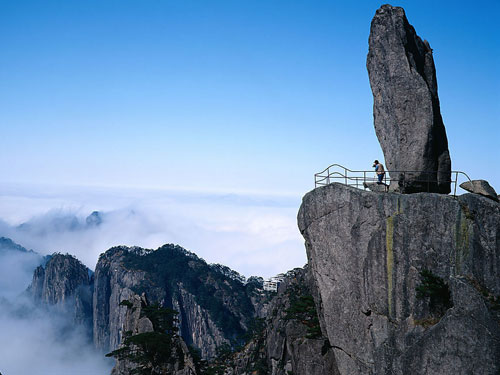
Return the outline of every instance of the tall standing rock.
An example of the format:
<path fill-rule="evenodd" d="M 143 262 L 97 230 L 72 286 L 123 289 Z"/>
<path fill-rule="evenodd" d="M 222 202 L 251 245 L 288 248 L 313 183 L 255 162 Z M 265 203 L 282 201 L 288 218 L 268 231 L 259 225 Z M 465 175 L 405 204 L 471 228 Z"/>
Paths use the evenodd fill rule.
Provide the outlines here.
<path fill-rule="evenodd" d="M 408 21 L 403 8 L 383 5 L 376 13 L 372 21 L 369 42 L 369 52 L 367 58 L 367 67 L 374 100 L 374 121 L 375 129 L 385 157 L 386 165 L 389 171 L 421 171 L 417 173 L 390 173 L 391 177 L 399 182 L 399 188 L 401 192 L 409 193 L 425 191 L 437 192 L 446 194 L 450 192 L 451 165 L 445 128 L 441 117 L 435 68 L 431 49 L 428 41 L 422 41 Z"/>

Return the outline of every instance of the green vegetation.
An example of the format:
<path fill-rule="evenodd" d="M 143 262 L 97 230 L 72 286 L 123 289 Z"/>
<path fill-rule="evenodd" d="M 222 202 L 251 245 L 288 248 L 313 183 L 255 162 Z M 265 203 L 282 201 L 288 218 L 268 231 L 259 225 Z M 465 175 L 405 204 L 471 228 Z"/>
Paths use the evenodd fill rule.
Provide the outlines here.
<path fill-rule="evenodd" d="M 267 361 L 265 358 L 259 357 L 261 358 L 256 359 L 252 364 L 247 370 L 250 374 L 260 375 L 264 375 L 268 374 L 268 368 Z"/>
<path fill-rule="evenodd" d="M 122 300 L 119 304 L 119 306 L 126 306 L 128 308 L 132 308 L 133 306 L 132 302 L 131 302 L 128 300 Z"/>
<path fill-rule="evenodd" d="M 249 325 L 248 324 L 248 328 L 247 332 L 243 336 L 244 341 L 244 345 L 248 344 L 251 341 L 261 336 L 266 327 L 266 322 L 265 318 L 261 318 L 255 317 L 257 318 L 252 319 Z M 241 347 L 236 349 L 237 350 L 238 350 L 242 349 L 243 345 Z"/>
<path fill-rule="evenodd" d="M 295 293 L 290 293 L 290 307 L 286 310 L 286 314 L 284 318 L 286 320 L 294 319 L 299 321 L 307 327 L 307 333 L 306 338 L 315 339 L 322 337 L 318 316 L 313 297 L 310 295 L 298 295 Z"/>
<path fill-rule="evenodd" d="M 197 374 L 201 374 L 201 369 L 205 362 L 202 358 L 201 350 L 200 349 L 190 345 L 188 348 L 190 354 L 193 360 L 194 366 L 195 364 L 195 369 Z"/>
<path fill-rule="evenodd" d="M 429 308 L 432 315 L 421 319 L 415 319 L 415 324 L 423 326 L 425 328 L 432 326 L 438 323 L 440 319 L 445 313 L 447 309 L 453 307 L 450 290 L 448 286 L 443 279 L 435 275 L 430 270 L 423 270 L 420 272 L 421 280 L 421 284 L 416 287 L 416 297 L 419 299 L 424 299 L 429 301 Z"/>
<path fill-rule="evenodd" d="M 416 287 L 417 294 L 416 297 L 420 299 L 429 299 L 429 306 L 432 312 L 439 312 L 444 314 L 444 311 L 452 307 L 451 294 L 448 286 L 443 279 L 435 275 L 430 270 L 423 270 L 420 272 L 421 280 L 421 284 Z"/>
<path fill-rule="evenodd" d="M 137 367 L 129 370 L 131 375 L 154 375 L 162 373 L 160 370 L 170 363 L 174 362 L 176 358 L 181 362 L 181 368 L 184 355 L 179 347 L 174 346 L 173 339 L 176 335 L 177 329 L 175 325 L 177 312 L 167 308 L 163 308 L 156 304 L 151 306 L 143 306 L 141 312 L 141 317 L 147 317 L 152 323 L 154 331 L 141 333 L 134 335 L 129 330 L 125 334 L 125 339 L 122 347 L 110 353 L 106 354 L 107 357 L 114 357 L 120 360 L 127 360 L 135 364 Z M 130 309 L 133 305 L 128 301 L 122 304 Z M 176 350 L 176 356 L 173 356 L 173 350 Z"/>
<path fill-rule="evenodd" d="M 224 375 L 227 368 L 228 364 L 230 364 L 234 353 L 231 347 L 227 344 L 224 344 L 217 348 L 216 353 L 215 359 L 210 362 L 208 362 L 202 359 L 200 351 L 198 349 L 191 347 L 190 350 L 196 369 L 200 375 Z"/>
<path fill-rule="evenodd" d="M 227 344 L 220 346 L 217 350 L 215 358 L 209 362 L 201 361 L 196 365 L 199 370 L 200 375 L 224 375 L 229 368 L 233 367 L 238 356 L 243 354 L 246 361 L 245 373 L 255 375 L 266 375 L 269 373 L 264 349 L 265 345 L 265 319 L 255 318 L 250 325 L 246 335 L 244 337 L 246 340 L 246 345 L 233 348 Z M 251 347 L 247 345 L 252 342 Z"/>

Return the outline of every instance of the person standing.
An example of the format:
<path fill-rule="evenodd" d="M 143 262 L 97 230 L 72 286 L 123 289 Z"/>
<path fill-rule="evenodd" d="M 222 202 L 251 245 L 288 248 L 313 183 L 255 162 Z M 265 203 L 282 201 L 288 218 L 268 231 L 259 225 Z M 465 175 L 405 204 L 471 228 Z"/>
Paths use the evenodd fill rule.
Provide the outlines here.
<path fill-rule="evenodd" d="M 373 166 L 375 169 L 376 174 L 378 179 L 377 184 L 383 184 L 383 182 L 382 182 L 385 175 L 385 173 L 384 166 L 377 160 L 375 160 Z"/>

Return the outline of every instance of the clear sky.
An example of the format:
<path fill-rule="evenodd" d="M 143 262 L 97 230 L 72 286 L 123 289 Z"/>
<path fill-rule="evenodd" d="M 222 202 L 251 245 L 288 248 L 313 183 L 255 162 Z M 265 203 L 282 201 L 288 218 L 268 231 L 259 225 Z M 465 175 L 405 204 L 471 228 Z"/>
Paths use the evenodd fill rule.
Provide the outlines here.
<path fill-rule="evenodd" d="M 382 2 L 355 0 L 0 0 L 0 234 L 42 254 L 69 252 L 93 269 L 100 253 L 117 244 L 155 248 L 166 243 L 177 243 L 212 263 L 222 263 L 243 274 L 267 277 L 304 265 L 306 258 L 303 240 L 295 223 L 301 197 L 314 187 L 313 174 L 336 162 L 355 169 L 370 169 L 373 159 L 384 159 L 373 128 L 372 97 L 365 65 L 371 19 Z M 427 39 L 434 51 L 442 113 L 448 136 L 453 169 L 464 170 L 474 179 L 487 179 L 500 193 L 500 38 L 499 25 L 500 1 L 401 0 L 391 4 L 405 7 L 408 19 L 421 37 Z M 0 312 L 0 342 L 10 342 L 0 353 L 3 373 L 33 373 L 43 368 L 55 375 L 80 371 L 91 374 L 104 373 L 102 358 L 94 358 L 80 339 L 70 336 L 63 343 L 52 332 L 59 327 L 58 320 L 38 313 L 29 321 L 2 308 Z M 3 261 L 0 276 L 12 283 L 11 277 L 21 266 Z M 87 226 L 86 217 L 94 210 L 102 212 L 101 226 Z"/>
<path fill-rule="evenodd" d="M 374 1 L 298 1 L 288 0 L 206 1 L 128 0 L 106 1 L 0 0 L 0 101 L 1 105 L 0 182 L 49 183 L 57 184 L 160 187 L 232 192 L 253 191 L 302 194 L 313 188 L 313 174 L 335 162 L 357 169 L 369 168 L 374 158 L 383 159 L 373 128 L 372 98 L 365 66 L 371 17 L 382 3 Z M 453 168 L 468 172 L 472 178 L 486 178 L 499 190 L 500 40 L 498 29 L 499 1 L 418 1 L 393 2 L 403 7 L 419 35 L 429 41 L 434 50 L 442 112 L 449 139 Z"/>

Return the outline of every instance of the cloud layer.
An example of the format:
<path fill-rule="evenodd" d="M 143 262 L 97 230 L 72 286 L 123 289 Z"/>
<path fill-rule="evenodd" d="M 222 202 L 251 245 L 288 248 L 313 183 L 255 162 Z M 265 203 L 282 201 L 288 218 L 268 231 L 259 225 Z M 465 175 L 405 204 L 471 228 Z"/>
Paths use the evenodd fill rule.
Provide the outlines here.
<path fill-rule="evenodd" d="M 151 248 L 156 248 L 166 243 L 176 243 L 195 253 L 209 262 L 224 264 L 247 276 L 254 275 L 268 277 L 295 267 L 302 266 L 306 261 L 303 242 L 296 225 L 296 215 L 300 201 L 298 197 L 289 196 L 239 195 L 232 194 L 149 190 L 71 189 L 36 188 L 12 189 L 5 188 L 0 193 L 0 203 L 4 210 L 0 214 L 0 235 L 9 237 L 26 247 L 31 248 L 43 254 L 50 254 L 56 251 L 73 254 L 93 270 L 100 253 L 115 245 L 133 245 Z M 102 222 L 98 225 L 88 225 L 86 218 L 94 211 L 99 211 Z"/>
<path fill-rule="evenodd" d="M 118 244 L 156 248 L 165 243 L 178 244 L 204 258 L 207 262 L 224 264 L 247 276 L 256 275 L 267 277 L 304 264 L 305 256 L 302 241 L 296 226 L 296 213 L 299 203 L 298 197 L 252 195 L 239 195 L 215 193 L 95 189 L 57 189 L 46 187 L 3 187 L 0 191 L 0 236 L 8 237 L 27 248 L 45 255 L 60 252 L 73 254 L 91 269 L 95 267 L 99 254 Z M 0 342 L 7 343 L 0 352 L 0 372 L 11 375 L 38 374 L 63 375 L 70 374 L 108 374 L 113 363 L 94 350 L 85 333 L 78 330 L 59 311 L 38 308 L 23 294 L 31 280 L 34 269 L 43 259 L 37 254 L 14 251 L 0 251 Z"/>
<path fill-rule="evenodd" d="M 43 259 L 37 254 L 6 249 L 0 246 L 0 341 L 2 345 L 0 352 L 0 372 L 4 374 L 15 375 L 38 374 L 42 375 L 93 374 L 109 374 L 113 363 L 105 358 L 101 353 L 95 352 L 91 343 L 85 333 L 79 327 L 75 327 L 67 316 L 53 308 L 36 306 L 25 292 L 31 281 L 34 270 Z"/>

